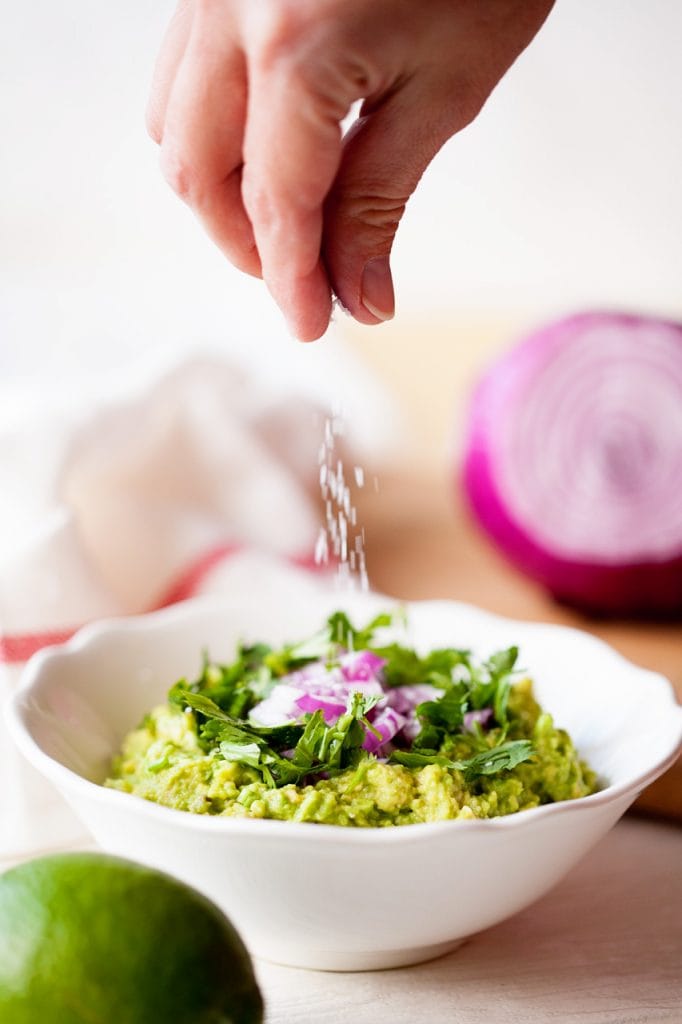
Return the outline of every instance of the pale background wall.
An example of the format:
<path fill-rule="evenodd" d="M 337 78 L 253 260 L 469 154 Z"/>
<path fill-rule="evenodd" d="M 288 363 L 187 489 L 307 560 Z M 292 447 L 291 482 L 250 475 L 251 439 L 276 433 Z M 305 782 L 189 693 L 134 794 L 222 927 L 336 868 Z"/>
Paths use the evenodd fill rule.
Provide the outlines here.
<path fill-rule="evenodd" d="M 159 179 L 155 149 L 143 131 L 143 107 L 154 56 L 172 4 L 151 0 L 62 0 L 0 1 L 0 402 L 5 417 L 58 400 L 70 406 L 84 394 L 108 389 L 179 351 L 206 345 L 240 352 L 279 380 L 304 378 L 314 388 L 340 347 L 337 339 L 304 350 L 289 340 L 261 285 L 234 272 L 208 243 L 190 215 Z M 610 305 L 682 315 L 682 63 L 682 3 L 670 0 L 560 0 L 539 37 L 499 87 L 477 122 L 444 148 L 406 214 L 394 255 L 400 317 L 393 332 L 360 332 L 373 364 L 390 375 L 391 345 L 402 347 L 406 380 L 416 378 L 409 354 L 418 324 L 427 319 L 453 331 L 453 345 L 467 344 L 462 324 L 498 324 L 494 345 L 502 344 L 511 329 L 579 306 Z"/>

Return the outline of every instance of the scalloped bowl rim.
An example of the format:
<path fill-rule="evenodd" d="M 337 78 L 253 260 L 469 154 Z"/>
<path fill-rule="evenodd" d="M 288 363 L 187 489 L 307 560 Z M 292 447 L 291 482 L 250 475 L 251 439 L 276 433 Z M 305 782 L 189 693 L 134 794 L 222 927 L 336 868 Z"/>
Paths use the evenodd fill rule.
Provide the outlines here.
<path fill-rule="evenodd" d="M 54 660 L 76 657 L 105 637 L 168 627 L 173 621 L 227 607 L 225 599 L 210 596 L 191 599 L 154 612 L 102 619 L 82 627 L 64 644 L 44 648 L 33 656 L 25 666 L 18 686 L 5 707 L 6 721 L 16 744 L 28 761 L 59 788 L 121 807 L 125 805 L 130 813 L 172 823 L 179 828 L 216 834 L 263 833 L 272 829 L 280 837 L 313 839 L 317 842 L 389 844 L 420 841 L 426 835 L 464 828 L 468 831 L 493 831 L 522 828 L 541 817 L 581 813 L 596 805 L 607 805 L 629 794 L 633 797 L 673 764 L 682 749 L 682 708 L 677 704 L 671 682 L 661 674 L 637 666 L 600 639 L 575 627 L 514 619 L 494 614 L 465 602 L 449 600 L 407 601 L 385 598 L 390 606 L 442 605 L 484 618 L 491 625 L 518 626 L 519 632 L 573 634 L 584 647 L 609 656 L 613 663 L 638 673 L 658 689 L 658 700 L 667 699 L 671 713 L 679 718 L 678 738 L 645 772 L 581 798 L 548 804 L 489 819 L 448 820 L 397 827 L 375 827 L 351 828 L 335 825 L 260 819 L 242 819 L 200 815 L 165 807 L 92 782 L 59 762 L 43 750 L 31 734 L 26 719 L 31 716 L 30 697 L 46 666 Z M 339 594 L 338 605 L 346 603 Z"/>

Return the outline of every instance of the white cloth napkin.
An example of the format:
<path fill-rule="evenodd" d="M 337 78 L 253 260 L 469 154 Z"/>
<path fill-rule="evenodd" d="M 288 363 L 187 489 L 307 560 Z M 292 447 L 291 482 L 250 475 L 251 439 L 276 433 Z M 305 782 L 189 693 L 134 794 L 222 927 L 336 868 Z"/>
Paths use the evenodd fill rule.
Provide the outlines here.
<path fill-rule="evenodd" d="M 54 421 L 0 440 L 0 478 L 4 487 L 3 535 L 10 538 L 0 564 L 0 697 L 4 704 L 27 658 L 46 644 L 63 641 L 82 625 L 97 618 L 147 611 L 191 596 L 243 585 L 263 586 L 283 562 L 313 569 L 314 544 L 320 528 L 318 460 L 326 413 L 302 398 L 268 396 L 252 374 L 216 359 L 199 359 L 176 368 L 135 399 L 114 404 L 74 422 Z M 83 828 L 55 793 L 19 756 L 0 724 L 0 862 L 82 840 Z"/>

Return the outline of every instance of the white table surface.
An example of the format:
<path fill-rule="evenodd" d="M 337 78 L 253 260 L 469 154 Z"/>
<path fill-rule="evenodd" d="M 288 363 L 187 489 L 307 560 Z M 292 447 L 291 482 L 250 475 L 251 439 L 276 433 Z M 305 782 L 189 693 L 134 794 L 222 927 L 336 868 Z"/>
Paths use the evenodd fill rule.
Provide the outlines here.
<path fill-rule="evenodd" d="M 449 955 L 415 967 L 364 973 L 338 973 L 306 971 L 256 960 L 256 971 L 266 1003 L 266 1024 L 551 1024 L 682 1024 L 682 827 L 627 815 L 552 892 L 524 912 L 472 938 Z M 453 865 L 453 885 L 466 884 Z"/>
<path fill-rule="evenodd" d="M 650 1024 L 682 1022 L 682 828 L 627 816 L 552 892 L 528 910 L 470 940 L 447 956 L 416 967 L 378 972 L 339 974 L 306 971 L 257 962 L 257 972 L 267 1004 L 266 1024 L 491 1024 Z M 453 885 L 466 884 L 453 866 Z"/>
<path fill-rule="evenodd" d="M 472 938 L 449 955 L 415 967 L 364 973 L 337 973 L 306 971 L 256 960 L 256 971 L 266 1003 L 266 1024 L 552 1024 L 682 1024 L 682 827 L 627 815 L 552 892 L 524 912 Z M 455 864 L 452 884 L 466 884 L 466 880 L 458 879 Z"/>

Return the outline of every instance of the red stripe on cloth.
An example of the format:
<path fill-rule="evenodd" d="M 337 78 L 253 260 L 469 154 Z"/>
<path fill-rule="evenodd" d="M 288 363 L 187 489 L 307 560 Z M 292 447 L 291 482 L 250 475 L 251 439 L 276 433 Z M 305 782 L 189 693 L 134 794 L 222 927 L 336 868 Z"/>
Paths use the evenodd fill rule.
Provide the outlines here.
<path fill-rule="evenodd" d="M 157 610 L 187 599 L 195 595 L 198 588 L 210 571 L 227 558 L 244 550 L 244 546 L 237 543 L 220 545 L 206 552 L 191 564 L 162 595 L 150 610 Z"/>
<path fill-rule="evenodd" d="M 79 627 L 74 628 L 11 636 L 0 636 L 0 662 L 11 664 L 21 663 L 28 660 L 35 653 L 45 647 L 64 643 L 72 637 Z"/>
<path fill-rule="evenodd" d="M 163 594 L 161 598 L 148 610 L 158 610 L 194 596 L 205 578 L 216 566 L 226 559 L 247 549 L 241 543 L 220 545 L 206 552 L 192 563 Z M 62 644 L 69 640 L 82 625 L 67 629 L 4 636 L 0 635 L 0 663 L 17 664 L 24 662 L 43 647 Z M 283 559 L 290 564 L 310 572 L 322 572 L 329 571 L 330 566 L 317 564 L 312 554 L 301 554 Z"/>

